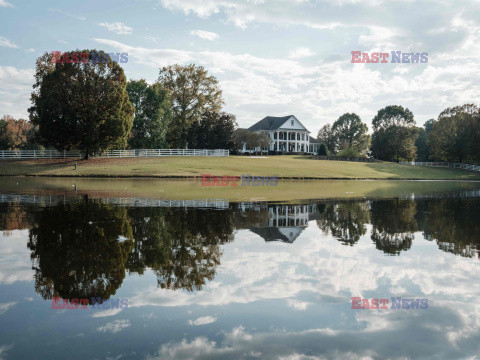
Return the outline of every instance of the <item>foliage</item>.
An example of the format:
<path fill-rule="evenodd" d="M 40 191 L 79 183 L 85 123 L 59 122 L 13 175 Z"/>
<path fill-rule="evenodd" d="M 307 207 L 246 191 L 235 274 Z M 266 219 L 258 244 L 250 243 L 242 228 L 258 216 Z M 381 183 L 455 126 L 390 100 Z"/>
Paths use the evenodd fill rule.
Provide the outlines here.
<path fill-rule="evenodd" d="M 441 161 L 456 161 L 460 162 L 467 161 L 480 161 L 480 115 L 479 108 L 475 105 L 469 103 L 464 105 L 446 109 L 439 115 L 438 119 L 434 124 L 428 138 L 428 142 L 431 148 L 431 156 L 435 159 Z"/>
<path fill-rule="evenodd" d="M 23 119 L 16 120 L 12 116 L 6 115 L 0 120 L 0 150 L 9 150 L 30 149 L 35 148 L 34 142 L 36 131 L 34 127 L 31 123 Z"/>
<path fill-rule="evenodd" d="M 318 155 L 322 156 L 326 156 L 327 154 L 327 149 L 324 143 L 321 143 L 318 148 Z"/>
<path fill-rule="evenodd" d="M 130 100 L 135 109 L 135 115 L 131 134 L 128 143 L 131 148 L 163 148 L 167 147 L 166 136 L 167 130 L 171 120 L 171 112 L 170 108 L 171 104 L 168 92 L 158 84 L 148 85 L 144 79 L 138 80 L 130 80 L 127 85 L 126 89 Z"/>
<path fill-rule="evenodd" d="M 354 113 L 346 113 L 338 118 L 333 124 L 331 129 L 333 134 L 334 148 L 335 152 L 341 151 L 350 155 L 342 155 L 344 156 L 358 156 L 365 153 L 368 149 L 370 145 L 370 137 L 368 134 L 368 129 L 367 125 L 363 123 L 358 115 Z"/>
<path fill-rule="evenodd" d="M 234 131 L 236 124 L 235 117 L 230 114 L 207 111 L 201 116 L 200 120 L 194 122 L 188 130 L 187 135 L 188 147 L 195 149 L 223 149 L 234 150 Z"/>
<path fill-rule="evenodd" d="M 372 155 L 376 158 L 388 161 L 410 161 L 415 159 L 416 149 L 415 142 L 418 135 L 413 114 L 409 109 L 401 106 L 392 105 L 379 110 L 377 114 L 372 121 L 374 132 L 372 136 Z"/>
<path fill-rule="evenodd" d="M 41 138 L 46 146 L 52 146 L 59 150 L 77 149 L 83 151 L 86 159 L 93 153 L 102 151 L 114 147 L 122 147 L 126 145 L 128 135 L 132 126 L 134 109 L 129 100 L 126 90 L 127 83 L 123 70 L 118 63 L 111 60 L 108 55 L 102 52 L 98 52 L 105 61 L 100 62 L 52 63 L 52 55 L 47 53 L 37 59 L 34 90 L 31 96 L 32 106 L 29 110 L 32 123 L 38 125 Z M 94 51 L 85 50 L 81 52 L 89 52 L 90 59 L 98 53 Z"/>
<path fill-rule="evenodd" d="M 334 133 L 330 124 L 326 124 L 320 129 L 318 133 L 317 138 L 321 143 L 325 145 L 328 154 L 334 154 L 335 152 L 335 138 Z"/>
<path fill-rule="evenodd" d="M 218 80 L 213 76 L 209 76 L 205 68 L 192 64 L 185 66 L 177 64 L 165 67 L 160 70 L 158 82 L 162 88 L 170 92 L 172 103 L 172 110 L 173 118 L 171 126 L 167 134 L 167 139 L 170 145 L 177 148 L 184 148 L 187 142 L 187 134 L 188 130 L 193 123 L 200 120 L 200 118 L 205 111 L 219 112 L 223 103 L 222 92 L 218 84 Z"/>

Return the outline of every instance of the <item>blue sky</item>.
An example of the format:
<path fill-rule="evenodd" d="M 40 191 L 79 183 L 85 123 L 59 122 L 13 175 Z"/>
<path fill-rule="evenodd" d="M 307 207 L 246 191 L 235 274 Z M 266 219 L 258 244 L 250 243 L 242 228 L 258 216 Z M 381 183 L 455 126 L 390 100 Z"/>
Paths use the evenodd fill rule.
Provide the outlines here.
<path fill-rule="evenodd" d="M 0 0 L 0 113 L 26 118 L 36 58 L 45 52 L 79 49 L 101 49 L 107 52 L 128 52 L 129 62 L 123 65 L 128 79 L 144 78 L 151 82 L 155 81 L 160 67 L 175 63 L 195 63 L 204 66 L 219 79 L 225 98 L 225 110 L 236 115 L 239 126 L 246 127 L 266 116 L 295 114 L 314 135 L 322 125 L 335 121 L 344 112 L 357 112 L 368 125 L 378 109 L 391 104 L 403 105 L 413 110 L 418 125 L 437 116 L 444 108 L 467 103 L 478 103 L 480 91 L 480 1 L 427 1 L 343 0 L 339 1 L 289 0 L 183 0 L 49 1 Z M 351 52 L 357 50 L 365 52 L 383 51 L 428 52 L 428 64 L 351 64 Z"/>

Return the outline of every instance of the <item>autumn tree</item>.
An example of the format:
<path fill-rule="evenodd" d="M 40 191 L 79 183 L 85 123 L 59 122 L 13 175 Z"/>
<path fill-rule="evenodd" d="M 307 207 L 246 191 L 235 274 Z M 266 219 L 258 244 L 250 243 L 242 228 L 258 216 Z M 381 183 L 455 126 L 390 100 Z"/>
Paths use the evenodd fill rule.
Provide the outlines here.
<path fill-rule="evenodd" d="M 176 64 L 171 66 L 163 67 L 160 71 L 158 81 L 162 88 L 170 92 L 172 103 L 172 111 L 173 119 L 167 135 L 167 139 L 171 147 L 182 148 L 186 146 L 188 129 L 194 122 L 199 120 L 204 111 L 219 112 L 223 103 L 222 92 L 215 77 L 208 74 L 207 70 L 201 66 L 197 66 L 193 64 L 185 66 Z"/>
<path fill-rule="evenodd" d="M 0 150 L 12 150 L 27 149 L 33 147 L 33 142 L 35 135 L 35 130 L 31 123 L 23 119 L 16 120 L 11 116 L 5 114 L 1 120 L 0 118 Z"/>
<path fill-rule="evenodd" d="M 372 121 L 373 128 L 374 132 L 372 136 L 372 153 L 375 158 L 388 161 L 410 161 L 415 159 L 416 152 L 415 141 L 418 135 L 415 126 L 415 122 L 413 114 L 408 108 L 403 108 L 402 106 L 392 105 L 379 110 L 377 114 Z"/>
<path fill-rule="evenodd" d="M 133 121 L 133 107 L 129 100 L 126 89 L 127 81 L 122 68 L 117 62 L 112 61 L 108 55 L 102 52 L 79 50 L 67 53 L 70 58 L 81 53 L 89 52 L 89 58 L 85 61 L 57 63 L 52 62 L 52 55 L 47 53 L 37 59 L 36 68 L 34 90 L 31 96 L 32 106 L 29 110 L 32 123 L 38 125 L 40 135 L 45 145 L 54 147 L 59 150 L 77 149 L 83 152 L 86 160 L 93 153 L 100 152 L 115 147 L 125 147 Z M 91 61 L 93 56 L 97 57 L 98 53 L 103 61 Z"/>
<path fill-rule="evenodd" d="M 170 108 L 171 104 L 170 98 L 167 90 L 161 88 L 159 84 L 150 85 L 143 79 L 138 80 L 130 80 L 126 88 L 131 102 L 134 107 L 135 111 L 131 136 L 128 140 L 129 146 L 133 148 L 148 148 L 152 149 L 159 148 L 163 148 L 167 146 L 166 137 L 167 130 L 171 120 L 171 112 Z"/>

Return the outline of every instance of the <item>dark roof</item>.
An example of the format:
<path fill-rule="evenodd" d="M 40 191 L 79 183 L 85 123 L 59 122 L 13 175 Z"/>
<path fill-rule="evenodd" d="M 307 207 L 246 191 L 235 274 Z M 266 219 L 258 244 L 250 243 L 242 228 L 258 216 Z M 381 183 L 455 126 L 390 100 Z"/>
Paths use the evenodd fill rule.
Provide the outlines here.
<path fill-rule="evenodd" d="M 315 138 L 311 136 L 309 136 L 309 143 L 316 143 L 320 144 L 321 142 Z"/>
<path fill-rule="evenodd" d="M 287 115 L 289 116 L 278 117 L 268 116 L 264 118 L 255 124 L 251 126 L 251 127 L 247 129 L 251 131 L 264 130 L 275 130 L 280 128 L 289 118 L 293 116 L 294 115 Z"/>
<path fill-rule="evenodd" d="M 249 230 L 254 233 L 262 237 L 266 242 L 273 241 L 280 241 L 288 243 L 292 243 L 297 239 L 298 235 L 293 239 L 291 240 L 286 236 L 281 233 L 277 227 L 261 227 L 259 228 L 250 228 Z"/>

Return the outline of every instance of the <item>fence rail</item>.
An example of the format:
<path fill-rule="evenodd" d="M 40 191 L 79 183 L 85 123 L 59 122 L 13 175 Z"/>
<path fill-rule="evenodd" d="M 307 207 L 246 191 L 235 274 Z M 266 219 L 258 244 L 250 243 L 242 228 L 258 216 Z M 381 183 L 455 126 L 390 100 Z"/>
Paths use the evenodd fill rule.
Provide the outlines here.
<path fill-rule="evenodd" d="M 476 165 L 460 163 L 446 162 L 401 162 L 402 164 L 413 165 L 421 166 L 440 167 L 447 167 L 459 169 L 469 170 L 476 171 L 480 171 L 480 165 Z"/>
<path fill-rule="evenodd" d="M 214 157 L 229 156 L 229 150 L 221 149 L 207 150 L 209 149 L 132 149 L 128 150 L 109 150 L 102 153 L 92 155 L 92 157 L 99 158 L 120 158 L 143 157 L 183 156 L 212 156 Z M 0 150 L 0 159 L 58 159 L 79 158 L 83 157 L 82 153 L 76 150 L 68 151 L 44 150 Z"/>

